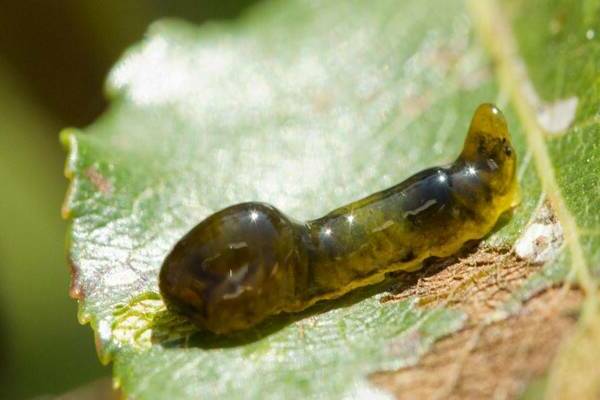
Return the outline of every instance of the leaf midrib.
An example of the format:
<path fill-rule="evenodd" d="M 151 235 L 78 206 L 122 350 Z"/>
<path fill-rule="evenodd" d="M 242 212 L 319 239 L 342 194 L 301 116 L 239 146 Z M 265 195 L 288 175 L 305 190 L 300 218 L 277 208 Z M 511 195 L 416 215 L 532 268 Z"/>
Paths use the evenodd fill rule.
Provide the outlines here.
<path fill-rule="evenodd" d="M 525 91 L 525 82 L 529 81 L 524 62 L 520 56 L 516 43 L 516 39 L 506 16 L 496 0 L 469 0 L 469 7 L 475 26 L 475 31 L 480 37 L 491 58 L 497 64 L 496 73 L 500 86 L 508 92 L 523 126 L 526 137 L 542 187 L 551 204 L 562 227 L 566 243 L 572 258 L 571 265 L 579 283 L 587 295 L 586 301 L 596 303 L 596 284 L 590 272 L 580 239 L 579 228 L 575 219 L 568 207 L 556 178 L 555 169 L 551 161 L 545 138 L 545 132 L 536 119 L 534 107 L 529 100 L 529 96 Z"/>
<path fill-rule="evenodd" d="M 534 106 L 531 101 L 531 96 L 525 89 L 529 82 L 525 63 L 519 53 L 516 39 L 507 17 L 496 0 L 469 0 L 469 8 L 475 24 L 475 30 L 497 66 L 495 73 L 500 86 L 508 92 L 524 130 L 527 142 L 532 154 L 537 174 L 540 179 L 543 191 L 547 197 L 562 227 L 566 245 L 571 255 L 570 274 L 574 274 L 579 285 L 585 293 L 581 316 L 574 335 L 574 339 L 585 337 L 584 332 L 597 323 L 598 300 L 596 283 L 591 274 L 580 239 L 581 233 L 574 216 L 569 209 L 556 178 L 555 169 L 552 164 L 545 138 L 545 131 L 536 120 Z M 565 369 L 560 369 L 561 361 L 568 359 L 571 348 L 582 347 L 577 343 L 571 343 L 567 340 L 562 343 L 548 371 L 550 378 L 546 398 L 559 390 L 561 386 L 572 381 L 570 376 L 565 375 Z M 564 290 L 569 288 L 569 278 L 566 279 Z M 587 119 L 584 124 L 590 123 Z"/>

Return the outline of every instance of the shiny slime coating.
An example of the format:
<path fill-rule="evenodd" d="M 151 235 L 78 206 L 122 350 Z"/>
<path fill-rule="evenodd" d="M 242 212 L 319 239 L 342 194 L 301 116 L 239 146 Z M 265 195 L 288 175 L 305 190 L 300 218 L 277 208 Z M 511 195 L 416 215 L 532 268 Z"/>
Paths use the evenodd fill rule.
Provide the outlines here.
<path fill-rule="evenodd" d="M 493 104 L 481 104 L 474 114 L 462 151 L 454 163 L 444 167 L 429 168 L 392 187 L 337 209 L 320 218 L 302 223 L 287 216 L 271 205 L 257 202 L 240 203 L 216 212 L 198 224 L 177 243 L 163 263 L 159 281 L 161 293 L 169 309 L 189 317 L 198 327 L 220 334 L 246 329 L 277 313 L 301 311 L 320 300 L 336 298 L 356 288 L 382 281 L 388 271 L 415 271 L 427 257 L 446 257 L 456 252 L 468 241 L 482 238 L 493 228 L 500 215 L 518 203 L 519 191 L 516 179 L 516 157 L 504 117 Z"/>

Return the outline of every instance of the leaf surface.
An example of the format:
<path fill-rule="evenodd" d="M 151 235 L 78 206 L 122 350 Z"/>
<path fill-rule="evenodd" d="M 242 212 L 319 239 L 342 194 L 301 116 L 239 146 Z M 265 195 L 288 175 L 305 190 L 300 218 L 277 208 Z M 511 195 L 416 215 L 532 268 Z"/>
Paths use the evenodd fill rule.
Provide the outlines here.
<path fill-rule="evenodd" d="M 74 267 L 73 294 L 80 299 L 80 319 L 92 322 L 102 359 L 115 361 L 115 377 L 127 395 L 143 399 L 215 397 L 240 398 L 322 397 L 337 398 L 375 392 L 365 379 L 372 372 L 414 364 L 436 339 L 461 329 L 465 322 L 465 312 L 442 305 L 421 309 L 415 297 L 399 303 L 379 303 L 388 285 L 360 292 L 297 316 L 283 317 L 228 341 L 193 331 L 186 322 L 166 313 L 157 293 L 157 274 L 163 259 L 173 244 L 199 221 L 216 210 L 241 201 L 266 201 L 298 219 L 316 218 L 334 208 L 387 187 L 428 166 L 450 162 L 460 150 L 473 110 L 482 102 L 496 102 L 505 110 L 521 163 L 519 173 L 524 199 L 511 219 L 485 240 L 490 247 L 512 246 L 540 204 L 544 171 L 534 169 L 540 149 L 532 148 L 520 109 L 512 110 L 510 88 L 498 87 L 491 65 L 495 53 L 482 46 L 473 16 L 460 1 L 402 2 L 383 0 L 371 4 L 359 1 L 266 1 L 235 22 L 194 26 L 178 21 L 162 21 L 152 26 L 145 40 L 130 50 L 114 68 L 106 86 L 113 103 L 105 115 L 85 130 L 64 130 L 62 139 L 69 149 L 66 171 L 72 182 L 63 213 L 71 219 L 69 254 Z M 591 199 L 598 194 L 598 143 L 593 104 L 594 85 L 568 86 L 566 78 L 556 94 L 541 88 L 542 96 L 580 96 L 572 134 L 548 139 L 546 149 L 551 158 L 561 195 L 582 231 L 596 231 L 600 216 Z M 516 33 L 536 88 L 558 80 L 552 65 L 540 66 L 539 43 L 550 39 L 522 33 L 520 14 L 542 19 L 549 17 L 514 0 Z M 563 277 L 571 259 L 567 251 L 530 280 L 516 297 L 520 301 Z M 598 266 L 597 234 L 580 236 L 587 263 Z M 593 67 L 583 67 L 592 80 Z M 564 63 L 563 72 L 573 66 Z"/>

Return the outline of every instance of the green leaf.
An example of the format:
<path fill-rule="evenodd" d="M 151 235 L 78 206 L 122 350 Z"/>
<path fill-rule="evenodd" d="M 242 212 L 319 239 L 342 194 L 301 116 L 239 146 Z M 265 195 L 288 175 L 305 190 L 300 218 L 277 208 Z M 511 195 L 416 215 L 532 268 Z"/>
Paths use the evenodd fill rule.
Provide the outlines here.
<path fill-rule="evenodd" d="M 552 7 L 542 7 L 542 1 L 521 3 L 519 13 L 521 17 L 514 20 L 515 29 L 521 44 L 521 50 L 535 87 L 543 102 L 550 103 L 560 99 L 577 99 L 577 111 L 568 130 L 561 135 L 548 135 L 545 142 L 552 163 L 558 189 L 576 226 L 570 240 L 577 241 L 582 248 L 586 265 L 596 276 L 600 271 L 600 211 L 597 206 L 600 195 L 600 115 L 598 109 L 600 94 L 600 81 L 598 77 L 598 62 L 600 58 L 600 27 L 597 22 L 600 9 L 600 1 L 585 1 L 574 4 L 568 1 L 552 1 Z M 541 24 L 544 19 L 549 26 L 538 35 L 528 35 L 526 31 L 529 20 L 524 17 L 538 6 L 535 23 Z M 561 54 L 555 63 L 540 62 L 554 54 Z"/>
<path fill-rule="evenodd" d="M 543 1 L 530 2 L 515 2 L 516 12 L 512 21 L 516 37 L 519 41 L 521 54 L 528 68 L 530 77 L 542 101 L 553 104 L 559 99 L 570 99 L 578 103 L 576 113 L 569 127 L 560 135 L 545 134 L 544 147 L 538 148 L 538 153 L 547 152 L 552 168 L 549 172 L 554 175 L 554 186 L 552 180 L 544 184 L 562 212 L 556 213 L 565 227 L 566 256 L 561 257 L 566 270 L 570 267 L 577 276 L 580 287 L 584 289 L 587 295 L 577 332 L 563 346 L 551 370 L 547 391 L 560 398 L 581 398 L 597 396 L 600 389 L 598 385 L 599 377 L 594 362 L 600 352 L 600 313 L 597 290 L 600 271 L 600 209 L 598 205 L 600 193 L 600 116 L 598 109 L 600 94 L 600 81 L 598 77 L 598 63 L 600 59 L 600 50 L 598 17 L 600 13 L 600 1 L 590 0 L 575 3 L 564 0 L 553 0 L 546 8 Z M 531 23 L 546 27 L 534 35 L 528 34 L 527 27 Z M 538 11 L 529 18 L 524 17 L 534 10 Z M 573 371 L 582 371 L 574 380 Z M 550 59 L 556 62 L 543 62 Z"/>
<path fill-rule="evenodd" d="M 80 318 L 93 324 L 102 360 L 115 360 L 115 377 L 127 395 L 147 399 L 303 397 L 336 398 L 374 392 L 365 379 L 369 373 L 415 363 L 435 340 L 463 327 L 465 312 L 441 306 L 419 309 L 414 298 L 402 302 L 380 304 L 378 294 L 386 290 L 386 285 L 322 305 L 299 316 L 283 317 L 228 341 L 195 332 L 186 322 L 166 312 L 157 294 L 157 274 L 164 256 L 179 237 L 207 215 L 228 205 L 247 200 L 268 201 L 298 219 L 315 218 L 334 208 L 391 185 L 425 167 L 451 161 L 459 151 L 474 108 L 482 102 L 495 101 L 505 111 L 519 154 L 523 201 L 511 219 L 486 239 L 487 246 L 511 246 L 537 210 L 542 186 L 558 189 L 558 198 L 581 231 L 597 232 L 600 212 L 590 205 L 598 194 L 598 137 L 593 116 L 593 68 L 584 66 L 586 82 L 575 85 L 563 76 L 559 81 L 556 63 L 540 64 L 539 45 L 551 39 L 518 31 L 527 18 L 549 18 L 545 13 L 513 1 L 517 37 L 529 63 L 538 62 L 530 72 L 536 87 L 563 82 L 560 91 L 548 101 L 574 95 L 580 97 L 576 121 L 566 134 L 536 143 L 530 125 L 533 113 L 518 102 L 510 82 L 499 72 L 500 89 L 496 84 L 491 59 L 502 65 L 505 54 L 481 43 L 486 29 L 475 29 L 494 3 L 486 2 L 472 15 L 460 1 L 400 2 L 391 0 L 330 2 L 290 0 L 264 2 L 238 21 L 195 27 L 179 21 L 163 21 L 152 26 L 145 40 L 126 54 L 111 73 L 106 89 L 113 103 L 105 115 L 84 131 L 65 130 L 61 138 L 70 150 L 66 170 L 72 181 L 64 212 L 71 220 L 70 255 L 75 271 L 73 294 L 80 298 Z M 563 277 L 572 257 L 565 252 L 516 294 L 517 303 Z M 585 266 L 600 265 L 595 234 L 576 236 L 584 255 Z M 549 171 L 539 167 L 545 153 L 554 166 Z M 567 248 L 572 252 L 573 234 L 566 228 Z M 573 67 L 566 58 L 560 66 L 563 75 Z M 573 49 L 559 41 L 555 52 Z M 506 38 L 498 36 L 501 51 Z"/>
<path fill-rule="evenodd" d="M 567 1 L 536 1 L 528 2 L 515 0 L 507 3 L 511 18 L 501 17 L 498 24 L 496 14 L 502 11 L 496 1 L 472 2 L 475 17 L 479 20 L 479 33 L 487 44 L 493 59 L 498 63 L 499 79 L 511 96 L 524 127 L 528 142 L 542 185 L 564 231 L 566 250 L 542 271 L 550 277 L 549 282 L 560 280 L 572 268 L 582 286 L 591 293 L 596 284 L 594 276 L 600 272 L 600 229 L 600 210 L 595 206 L 600 192 L 600 141 L 597 136 L 599 119 L 597 109 L 598 95 L 597 62 L 600 55 L 600 46 L 595 39 L 597 26 L 594 16 L 600 9 L 600 1 L 589 1 L 573 4 Z M 532 35 L 531 25 L 541 27 Z"/>
<path fill-rule="evenodd" d="M 543 286 L 562 280 L 567 273 L 577 278 L 577 282 L 587 295 L 577 331 L 563 343 L 549 373 L 546 392 L 557 398 L 596 398 L 600 390 L 595 360 L 600 350 L 600 305 L 597 291 L 600 268 L 600 210 L 597 206 L 600 195 L 600 118 L 598 112 L 599 84 L 597 67 L 600 56 L 600 45 L 597 38 L 600 2 L 596 0 L 573 2 L 567 0 L 535 1 L 512 0 L 503 5 L 510 12 L 502 12 L 497 1 L 472 2 L 475 17 L 480 20 L 479 31 L 498 66 L 500 82 L 511 94 L 511 99 L 516 108 L 524 127 L 542 185 L 564 231 L 565 242 L 564 251 L 538 275 L 532 278 L 520 294 L 532 293 Z"/>
<path fill-rule="evenodd" d="M 219 398 L 225 396 L 229 398 L 300 398 L 308 395 L 332 398 L 343 396 L 379 396 L 386 399 L 385 394 L 369 386 L 365 379 L 370 373 L 383 369 L 393 369 L 414 364 L 435 340 L 462 327 L 465 314 L 457 310 L 433 309 L 426 311 L 416 308 L 413 301 L 381 304 L 376 296 L 355 304 L 337 304 L 338 308 L 324 310 L 322 306 L 318 315 L 303 314 L 295 323 L 286 325 L 281 321 L 253 331 L 251 335 L 245 334 L 223 339 L 207 334 L 198 334 L 183 345 L 179 342 L 163 346 L 152 346 L 143 351 L 133 350 L 124 351 L 117 356 L 115 374 L 131 398 Z"/>

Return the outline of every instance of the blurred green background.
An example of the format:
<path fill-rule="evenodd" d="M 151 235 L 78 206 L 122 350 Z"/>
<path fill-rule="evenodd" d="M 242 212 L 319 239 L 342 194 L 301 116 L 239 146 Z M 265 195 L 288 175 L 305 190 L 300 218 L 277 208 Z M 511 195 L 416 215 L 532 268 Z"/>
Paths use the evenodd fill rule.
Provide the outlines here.
<path fill-rule="evenodd" d="M 0 2 L 0 347 L 0 399 L 49 398 L 110 375 L 110 369 L 100 365 L 96 356 L 91 328 L 77 324 L 76 303 L 68 297 L 69 274 L 65 259 L 64 241 L 66 224 L 60 217 L 60 208 L 67 184 L 62 174 L 64 155 L 58 141 L 58 132 L 65 126 L 84 126 L 92 122 L 107 105 L 102 91 L 104 79 L 111 66 L 128 46 L 140 40 L 149 23 L 163 17 L 178 17 L 199 23 L 207 20 L 232 18 L 241 13 L 254 0 L 106 0 L 102 1 L 82 0 L 15 0 Z"/>

